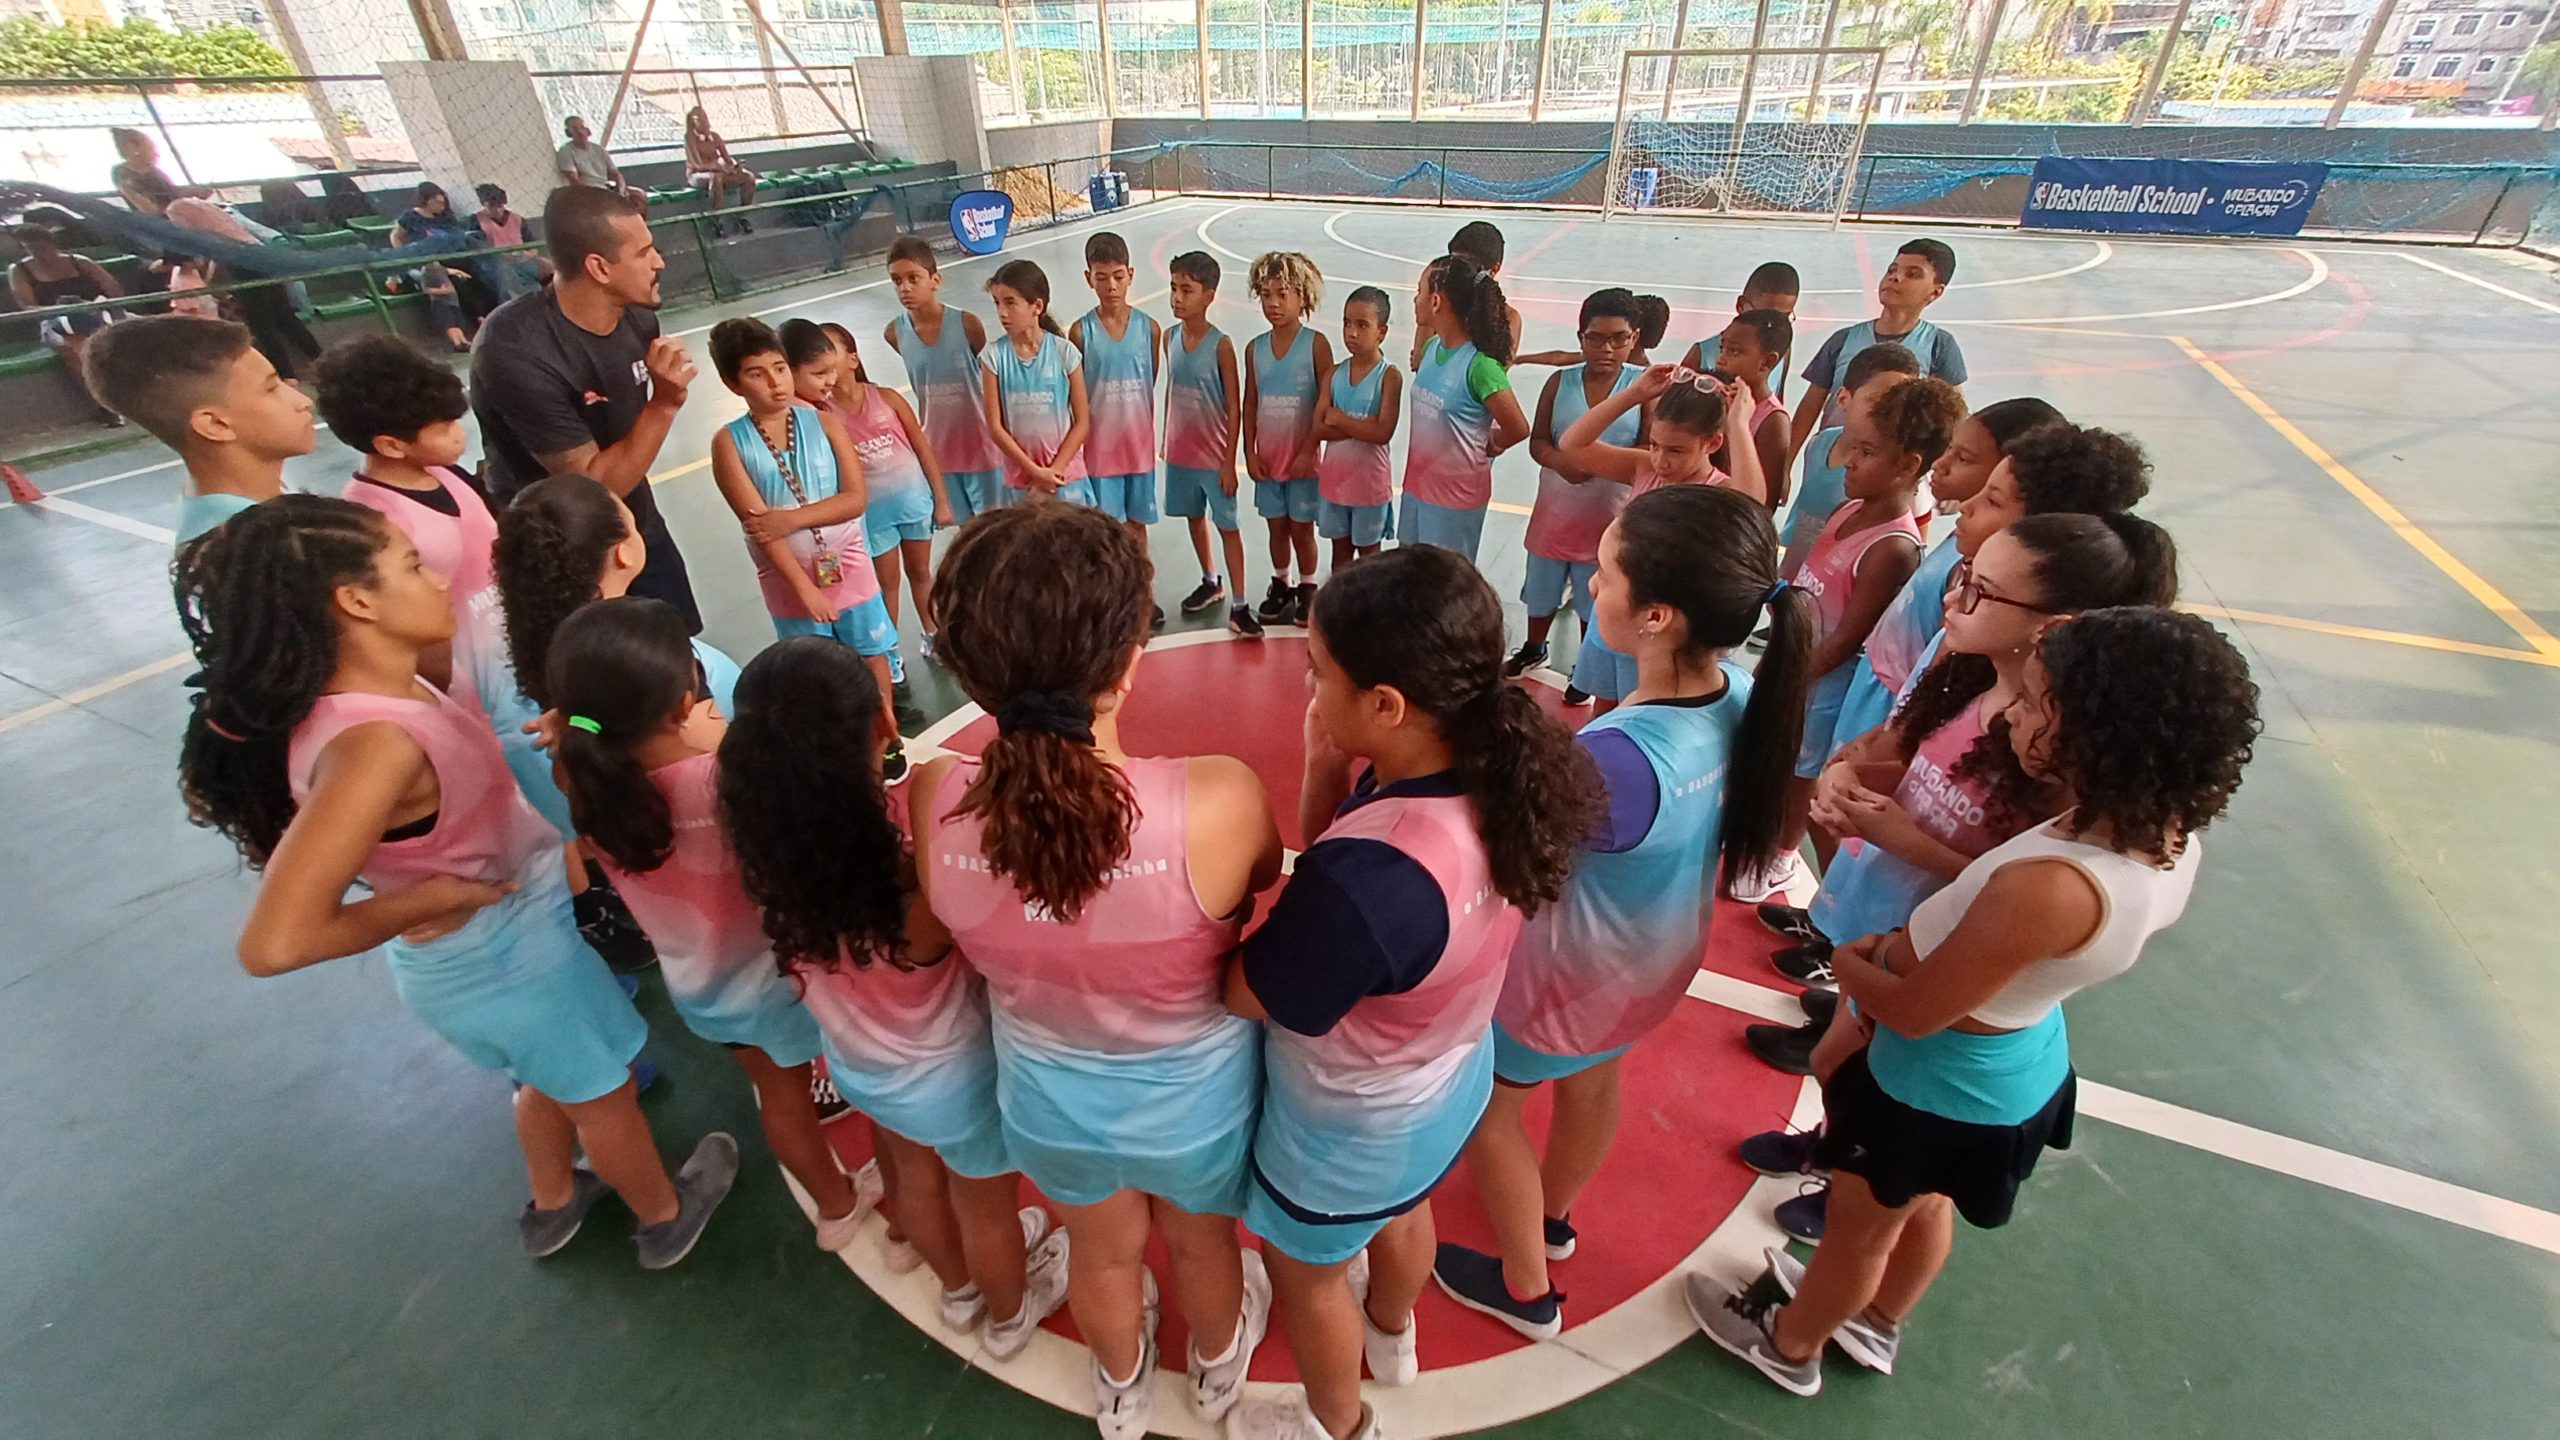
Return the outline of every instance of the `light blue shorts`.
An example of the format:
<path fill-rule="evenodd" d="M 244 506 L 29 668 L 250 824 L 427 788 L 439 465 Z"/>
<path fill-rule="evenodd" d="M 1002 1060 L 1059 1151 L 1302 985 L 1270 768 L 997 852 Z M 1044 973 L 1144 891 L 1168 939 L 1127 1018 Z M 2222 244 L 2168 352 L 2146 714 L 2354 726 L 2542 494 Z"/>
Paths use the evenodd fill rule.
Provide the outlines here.
<path fill-rule="evenodd" d="M 1487 510 L 1483 505 L 1466 510 L 1444 507 L 1415 499 L 1408 495 L 1406 499 L 1405 528 L 1400 544 L 1434 545 L 1455 551 L 1473 562 L 1477 557 Z"/>
<path fill-rule="evenodd" d="M 1526 556 L 1526 576 L 1520 598 L 1530 618 L 1553 617 L 1563 604 L 1570 604 L 1582 620 L 1586 637 L 1592 633 L 1592 601 L 1588 583 L 1596 571 L 1596 562 L 1566 561 L 1531 553 Z"/>
<path fill-rule="evenodd" d="M 1291 1102 L 1286 1074 L 1273 1076 L 1254 1143 L 1251 1181 L 1242 1218 L 1247 1228 L 1290 1257 L 1311 1265 L 1335 1265 L 1356 1256 L 1390 1221 L 1421 1206 L 1454 1166 L 1480 1122 L 1491 1094 L 1495 1073 L 1491 1045 L 1478 1043 L 1449 1090 L 1435 1100 L 1374 1107 L 1347 1118 L 1329 1103 L 1330 1115 Z M 1280 1064 L 1276 1052 L 1285 1042 L 1272 1042 L 1267 1064 Z"/>
<path fill-rule="evenodd" d="M 1530 1086 L 1563 1079 L 1624 1055 L 1632 1045 L 1623 1045 L 1601 1053 L 1582 1055 L 1558 1055 L 1536 1049 L 1513 1037 L 1497 1023 L 1494 1027 L 1494 1072 L 1499 1081 L 1512 1086 Z"/>
<path fill-rule="evenodd" d="M 1016 1169 L 1004 1141 L 998 1106 L 996 1062 L 992 1045 L 886 1071 L 855 1067 L 828 1048 L 828 1075 L 847 1103 L 898 1136 L 934 1150 L 954 1172 L 970 1178 L 990 1178 Z"/>
<path fill-rule="evenodd" d="M 630 1080 L 629 1067 L 647 1039 L 647 1027 L 602 960 L 577 932 L 563 865 L 545 862 L 523 882 L 527 888 L 479 911 L 459 931 L 419 945 L 393 939 L 384 948 L 396 989 L 407 1007 L 476 1067 L 503 1072 L 517 1083 L 567 1105 L 602 1099 Z"/>
<path fill-rule="evenodd" d="M 1344 506 L 1319 497 L 1316 523 L 1318 534 L 1329 539 L 1349 539 L 1356 548 L 1364 549 L 1376 546 L 1395 537 L 1393 501 L 1372 505 Z"/>
<path fill-rule="evenodd" d="M 1003 507 L 1011 503 L 1012 493 L 1001 469 L 969 472 L 945 472 L 945 486 L 953 511 L 955 523 L 963 523 L 984 511 Z"/>
<path fill-rule="evenodd" d="M 929 541 L 932 534 L 933 497 L 929 487 L 919 487 L 889 497 L 875 499 L 863 515 L 866 547 L 877 563 L 881 557 L 893 556 L 896 545 L 906 540 Z"/>
<path fill-rule="evenodd" d="M 778 637 L 784 639 L 806 636 L 833 638 L 864 656 L 887 655 L 898 649 L 899 635 L 880 596 L 876 593 L 861 602 L 841 609 L 832 626 L 802 617 L 771 616 Z"/>
<path fill-rule="evenodd" d="M 1150 471 L 1136 474 L 1091 477 L 1090 483 L 1095 506 L 1115 519 L 1146 524 L 1154 523 L 1162 518 L 1155 473 Z"/>
<path fill-rule="evenodd" d="M 1571 686 L 1597 698 L 1615 701 L 1622 700 L 1637 687 L 1638 667 L 1634 659 L 1608 647 L 1593 626 L 1584 630 L 1570 679 Z"/>
<path fill-rule="evenodd" d="M 1318 480 L 1312 477 L 1253 482 L 1254 508 L 1257 515 L 1266 519 L 1287 519 L 1311 523 L 1317 519 L 1321 500 Z"/>
<path fill-rule="evenodd" d="M 1260 1027 L 1238 1020 L 1193 1043 L 1146 1055 L 1035 1051 L 1014 1039 L 999 1011 L 994 1028 L 998 1095 L 1005 1149 L 1015 1166 L 1051 1198 L 1065 1205 L 1095 1205 L 1126 1189 L 1156 1196 L 1192 1214 L 1241 1215 L 1261 1087 Z"/>
<path fill-rule="evenodd" d="M 821 1052 L 821 1037 L 813 1014 L 800 1003 L 794 987 L 775 970 L 749 994 L 741 997 L 722 994 L 718 1011 L 707 1008 L 704 999 L 689 1000 L 669 986 L 669 1000 L 688 1030 L 699 1038 L 717 1044 L 760 1049 L 776 1066 L 787 1069 L 812 1062 Z"/>
<path fill-rule="evenodd" d="M 1217 529 L 1232 534 L 1239 529 L 1236 497 L 1225 493 L 1217 470 L 1177 466 L 1169 463 L 1165 467 L 1163 514 L 1176 517 L 1208 516 Z"/>
<path fill-rule="evenodd" d="M 1817 778 L 1841 741 L 1855 737 L 1836 734 L 1842 709 L 1854 668 L 1854 664 L 1843 664 L 1817 678 L 1810 687 L 1802 741 L 1795 769 L 1798 779 Z"/>
<path fill-rule="evenodd" d="M 1844 693 L 1834 724 L 1834 749 L 1846 744 L 1891 718 L 1896 698 L 1876 676 L 1862 654 L 1851 666 L 1853 673 Z"/>

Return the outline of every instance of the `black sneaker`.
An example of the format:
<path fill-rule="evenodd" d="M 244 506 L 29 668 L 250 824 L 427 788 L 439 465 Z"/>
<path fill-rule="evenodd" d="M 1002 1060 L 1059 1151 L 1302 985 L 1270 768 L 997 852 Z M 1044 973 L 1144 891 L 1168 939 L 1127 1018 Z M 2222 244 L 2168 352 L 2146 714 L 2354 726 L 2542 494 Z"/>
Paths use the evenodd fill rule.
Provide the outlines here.
<path fill-rule="evenodd" d="M 1810 1024 L 1827 1027 L 1835 1017 L 1840 1003 L 1839 993 L 1835 990 L 1807 990 L 1797 998 Z"/>
<path fill-rule="evenodd" d="M 1446 1242 L 1439 1244 L 1432 1275 L 1439 1288 L 1463 1306 L 1494 1317 L 1532 1340 L 1546 1340 L 1560 1336 L 1562 1295 L 1551 1288 L 1546 1296 L 1524 1302 L 1513 1297 L 1505 1283 L 1499 1258 Z"/>
<path fill-rule="evenodd" d="M 1167 614 L 1161 606 L 1151 604 L 1151 630 L 1160 632 L 1165 628 L 1167 621 Z"/>
<path fill-rule="evenodd" d="M 1215 607 L 1226 595 L 1225 587 L 1215 576 L 1206 577 L 1180 604 L 1181 613 L 1188 615 L 1200 613 Z"/>
<path fill-rule="evenodd" d="M 1800 945 L 1816 943 L 1828 946 L 1831 942 L 1810 920 L 1808 910 L 1779 901 L 1771 901 L 1758 905 L 1756 913 L 1761 923 L 1772 932 Z"/>
<path fill-rule="evenodd" d="M 1566 706 L 1578 708 L 1592 704 L 1593 698 L 1590 694 L 1574 686 L 1568 684 L 1563 693 L 1563 702 Z"/>
<path fill-rule="evenodd" d="M 1543 642 L 1524 642 L 1505 662 L 1502 673 L 1507 678 L 1516 678 L 1543 663 L 1549 654 L 1549 647 Z"/>
<path fill-rule="evenodd" d="M 1285 623 L 1295 603 L 1295 588 L 1283 578 L 1274 575 L 1263 599 L 1253 612 L 1264 624 Z"/>
<path fill-rule="evenodd" d="M 1831 964 L 1831 951 L 1827 948 L 1797 947 L 1778 952 L 1771 959 L 1772 966 L 1780 975 L 1801 985 L 1827 987 L 1836 985 Z"/>
<path fill-rule="evenodd" d="M 836 1088 L 823 1070 L 813 1067 L 811 1073 L 811 1094 L 817 1108 L 819 1122 L 824 1125 L 852 1113 L 853 1109 Z"/>
<path fill-rule="evenodd" d="M 653 945 L 620 897 L 591 860 L 588 864 L 588 889 L 573 897 L 573 914 L 581 937 L 617 972 L 639 971 L 656 964 L 658 957 Z"/>
<path fill-rule="evenodd" d="M 1827 1207 L 1828 1183 L 1809 1184 L 1795 1197 L 1776 1206 L 1775 1220 L 1781 1230 L 1800 1242 L 1818 1244 L 1823 1237 Z"/>
<path fill-rule="evenodd" d="M 1822 1132 L 1818 1129 L 1809 1131 L 1778 1130 L 1758 1133 L 1745 1138 L 1738 1147 L 1739 1158 L 1758 1173 L 1775 1178 L 1806 1177 L 1821 1178 L 1830 1172 L 1813 1166 L 1812 1155 Z"/>
<path fill-rule="evenodd" d="M 882 766 L 882 777 L 885 785 L 894 786 L 906 780 L 912 769 L 902 739 L 893 740 L 883 755 Z"/>
<path fill-rule="evenodd" d="M 1578 1233 L 1568 1218 L 1547 1217 L 1543 1219 L 1546 1255 L 1550 1261 L 1562 1261 L 1572 1258 L 1578 1246 Z"/>
<path fill-rule="evenodd" d="M 1788 1075 L 1810 1076 L 1813 1052 L 1826 1028 L 1822 1023 L 1809 1022 L 1803 1025 L 1753 1024 L 1745 1027 L 1743 1040 L 1752 1054 L 1770 1067 Z M 1808 992 L 1830 994 L 1837 992 Z"/>
<path fill-rule="evenodd" d="M 1228 629 L 1240 637 L 1250 639 L 1259 639 L 1264 637 L 1264 627 L 1250 608 L 1239 602 L 1229 606 L 1227 621 Z"/>
<path fill-rule="evenodd" d="M 1293 610 L 1288 623 L 1300 628 L 1308 628 L 1318 586 L 1310 581 L 1298 585 Z"/>

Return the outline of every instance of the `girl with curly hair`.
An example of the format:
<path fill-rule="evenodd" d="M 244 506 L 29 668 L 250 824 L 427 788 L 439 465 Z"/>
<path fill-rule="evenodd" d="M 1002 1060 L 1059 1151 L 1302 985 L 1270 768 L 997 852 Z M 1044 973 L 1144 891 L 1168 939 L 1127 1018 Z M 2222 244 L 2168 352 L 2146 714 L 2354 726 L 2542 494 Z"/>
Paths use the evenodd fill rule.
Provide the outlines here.
<path fill-rule="evenodd" d="M 1247 940 L 1226 989 L 1237 1012 L 1265 1021 L 1266 1100 L 1254 1144 L 1244 1223 L 1260 1237 L 1305 1391 L 1248 1401 L 1229 1434 L 1311 1440 L 1378 1434 L 1359 1389 L 1362 1360 L 1383 1384 L 1410 1384 L 1416 1375 L 1414 1305 L 1437 1250 L 1428 1197 L 1484 1116 L 1498 1061 L 1493 1016 L 1521 915 L 1542 915 L 1564 897 L 1577 849 L 1604 806 L 1597 770 L 1566 729 L 1503 677 L 1503 612 L 1493 589 L 1462 556 L 1435 546 L 1386 551 L 1332 576 L 1318 595 L 1308 642 L 1312 686 L 1299 819 L 1310 841 L 1264 925 Z"/>
<path fill-rule="evenodd" d="M 228 836 L 263 877 L 238 950 L 251 975 L 277 975 L 380 948 L 404 1004 L 474 1064 L 516 1081 L 515 1122 L 533 1194 L 518 1220 L 523 1249 L 536 1257 L 560 1250 L 609 1188 L 642 1222 L 636 1236 L 642 1266 L 665 1269 L 688 1253 L 731 1186 L 739 1159 L 733 1138 L 714 1131 L 672 1180 L 661 1163 L 630 1071 L 647 1035 L 643 1022 L 574 928 L 558 834 L 519 794 L 483 715 L 419 679 L 420 653 L 451 638 L 455 622 L 444 585 L 407 537 L 371 510 L 337 498 L 288 494 L 243 512 L 179 554 L 177 605 L 203 672 L 181 753 L 181 784 L 191 818 Z M 370 894 L 347 898 L 360 878 Z"/>
<path fill-rule="evenodd" d="M 670 1003 L 695 1036 L 728 1047 L 751 1080 L 769 1147 L 815 1203 L 818 1245 L 831 1253 L 848 1247 L 879 1194 L 860 1195 L 827 1146 L 811 1086 L 812 1063 L 820 1051 L 818 1026 L 775 967 L 770 945 L 717 821 L 719 716 L 706 697 L 683 616 L 670 605 L 641 596 L 589 603 L 562 622 L 550 648 L 545 688 L 563 718 L 554 751 L 579 834 L 655 944 Z"/>
<path fill-rule="evenodd" d="M 1243 454 L 1254 489 L 1255 512 L 1268 521 L 1273 579 L 1256 615 L 1263 623 L 1303 625 L 1317 587 L 1315 527 L 1319 506 L 1317 400 L 1329 383 L 1335 360 L 1330 340 L 1304 323 L 1322 297 L 1322 276 L 1304 253 L 1274 251 L 1258 256 L 1248 271 L 1249 286 L 1271 328 L 1248 344 L 1244 359 Z M 1289 580 L 1294 563 L 1299 583 Z"/>
<path fill-rule="evenodd" d="M 2158 608 L 2109 608 L 2074 616 L 2044 633 L 2003 716 L 2004 741 L 2021 771 L 2057 797 L 2060 815 L 1991 849 L 1916 909 L 1907 928 L 1844 946 L 1834 965 L 1870 1039 L 1822 1077 L 1828 1128 L 1814 1158 L 1835 1171 L 1828 1232 L 1808 1266 L 1773 1248 L 1760 1280 L 1737 1293 L 1702 1273 L 1686 1277 L 1688 1306 L 1711 1340 L 1793 1394 L 1818 1393 L 1822 1347 L 1835 1341 L 1855 1362 L 1890 1374 L 1908 1317 L 1945 1264 L 1957 1214 L 1981 1229 L 2002 1226 L 2042 1149 L 2069 1147 L 2075 1115 L 2075 1085 L 2061 1006 L 2070 995 L 2124 973 L 2187 906 L 2201 863 L 2200 832 L 2227 809 L 2259 733 L 2257 690 L 2238 651 L 2203 620 Z"/>
<path fill-rule="evenodd" d="M 1496 1014 L 1493 1098 L 1468 1150 L 1471 1170 L 1500 1244 L 1499 1257 L 1448 1244 L 1439 1248 L 1434 1277 L 1452 1296 L 1534 1338 L 1553 1338 L 1565 1323 L 1547 1265 L 1576 1251 L 1572 1206 L 1597 1173 L 1617 1134 L 1620 1057 L 1673 1014 L 1698 966 L 1720 861 L 1741 868 L 1764 861 L 1777 844 L 1784 777 L 1797 743 L 1813 640 L 1811 597 L 1778 582 L 1776 532 L 1763 507 L 1735 492 L 1685 485 L 1637 497 L 1603 535 L 1592 588 L 1596 624 L 1615 650 L 1634 656 L 1640 679 L 1625 704 L 1590 722 L 1575 739 L 1604 781 L 1607 809 L 1599 824 L 1581 834 L 1561 901 L 1532 915 L 1512 956 Z M 1553 1084 L 1554 1111 L 1543 1156 L 1531 1145 L 1523 1111 L 1538 1087 Z M 1753 675 L 1730 662 L 1766 613 L 1770 642 Z"/>
<path fill-rule="evenodd" d="M 1095 1414 L 1105 1437 L 1135 1437 L 1149 1428 L 1156 1306 L 1144 1255 L 1152 1231 L 1167 1242 L 1173 1288 L 1192 1337 L 1190 1368 L 1197 1408 L 1213 1424 L 1234 1406 L 1268 1317 L 1269 1281 L 1237 1244 L 1247 1159 L 1263 1079 L 1257 1028 L 1224 1006 L 1222 979 L 1251 897 L 1278 877 L 1282 846 L 1260 778 L 1233 757 L 1135 758 L 1122 747 L 1118 727 L 1150 628 L 1152 566 L 1128 529 L 1096 508 L 1041 503 L 989 511 L 961 529 L 940 565 L 936 589 L 945 664 L 997 726 L 979 758 L 939 758 L 923 766 L 912 798 L 918 885 L 988 988 L 1005 1149 L 1062 1211 L 1074 1252 L 1068 1304 L 1093 1354 Z"/>

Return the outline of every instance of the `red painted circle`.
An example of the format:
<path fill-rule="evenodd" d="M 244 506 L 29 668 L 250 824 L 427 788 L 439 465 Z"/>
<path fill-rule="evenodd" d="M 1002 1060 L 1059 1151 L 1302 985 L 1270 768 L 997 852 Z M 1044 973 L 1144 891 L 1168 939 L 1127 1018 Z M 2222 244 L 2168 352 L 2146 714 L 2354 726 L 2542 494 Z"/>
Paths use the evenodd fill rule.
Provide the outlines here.
<path fill-rule="evenodd" d="M 1734 1154 L 1744 1135 L 1785 1125 L 1801 1084 L 1762 1065 L 1741 1046 L 1745 1017 L 1715 1005 L 1685 1004 L 1624 1061 L 1621 1129 L 1610 1156 L 1574 1212 L 1581 1242 L 1575 1259 L 1553 1266 L 1554 1284 L 1568 1296 L 1568 1324 L 1590 1320 L 1615 1307 L 1678 1266 L 1735 1208 L 1755 1176 Z M 1303 640 L 1276 635 L 1260 644 L 1210 643 L 1149 651 L 1122 720 L 1122 742 L 1131 753 L 1146 755 L 1233 754 L 1251 764 L 1265 781 L 1287 846 L 1302 847 L 1295 816 L 1303 751 L 1299 732 L 1306 701 Z M 1464 1364 L 1524 1347 L 1531 1342 L 1427 1287 L 1418 1309 L 1421 1360 L 1426 1369 Z M 1724 901 L 1718 907 L 1703 960 L 1708 969 L 1783 987 L 1766 958 L 1782 944 L 1743 906 Z M 1492 1250 L 1492 1235 L 1463 1162 L 1432 1197 L 1440 1238 Z M 1289 1381 L 1297 1374 L 1285 1343 L 1270 1343 L 1258 1352 L 1252 1378 Z M 1181 1318 L 1168 1303 L 1161 1339 L 1166 1367 L 1180 1370 L 1185 1352 Z M 868 1156 L 867 1126 L 834 1126 L 833 1141 L 852 1162 Z M 982 717 L 944 743 L 951 749 L 973 754 L 993 731 Z M 1564 709 L 1553 687 L 1532 684 L 1531 691 L 1569 723 L 1579 724 L 1590 712 Z M 1543 1137 L 1550 1107 L 1543 1092 L 1527 1110 L 1533 1137 Z M 1074 1338 L 1073 1321 L 1061 1310 L 1049 1328 Z M 1161 1281 L 1166 1266 L 1160 1240 L 1150 1256 Z"/>

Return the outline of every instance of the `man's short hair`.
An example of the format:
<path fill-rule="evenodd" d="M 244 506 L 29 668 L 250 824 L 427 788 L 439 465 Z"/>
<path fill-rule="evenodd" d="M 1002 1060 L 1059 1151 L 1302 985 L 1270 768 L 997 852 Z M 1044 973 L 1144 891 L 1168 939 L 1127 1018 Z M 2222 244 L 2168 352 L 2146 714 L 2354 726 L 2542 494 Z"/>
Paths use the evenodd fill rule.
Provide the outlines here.
<path fill-rule="evenodd" d="M 90 341 L 85 352 L 87 384 L 98 403 L 134 422 L 165 444 L 183 450 L 190 437 L 188 419 L 198 407 L 217 401 L 229 383 L 232 367 L 253 345 L 250 330 L 235 322 L 187 315 L 141 316 L 102 328 Z"/>
<path fill-rule="evenodd" d="M 620 243 L 612 223 L 618 218 L 643 216 L 640 206 L 615 190 L 566 184 L 551 191 L 546 200 L 541 222 L 549 253 L 557 270 L 564 275 L 584 274 L 584 262 L 590 255 L 602 255 L 611 262 L 619 259 Z"/>

